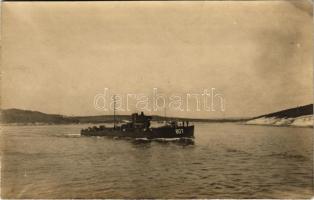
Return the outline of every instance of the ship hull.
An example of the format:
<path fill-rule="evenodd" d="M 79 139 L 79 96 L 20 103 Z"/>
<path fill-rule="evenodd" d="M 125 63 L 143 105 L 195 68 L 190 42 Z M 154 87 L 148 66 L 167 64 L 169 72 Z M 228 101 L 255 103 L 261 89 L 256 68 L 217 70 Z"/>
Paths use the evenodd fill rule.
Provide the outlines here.
<path fill-rule="evenodd" d="M 194 138 L 194 127 L 193 125 L 191 126 L 177 127 L 173 127 L 163 126 L 165 127 L 152 128 L 145 130 L 140 129 L 126 130 L 121 129 L 117 128 L 107 128 L 100 130 L 82 130 L 81 133 L 82 136 L 101 136 L 125 138 L 145 138 L 149 139 L 164 138 Z"/>
<path fill-rule="evenodd" d="M 166 127 L 152 128 L 152 132 L 149 136 L 148 138 L 182 138 L 180 137 L 193 138 L 194 136 L 194 126 L 188 126 L 186 127 Z"/>

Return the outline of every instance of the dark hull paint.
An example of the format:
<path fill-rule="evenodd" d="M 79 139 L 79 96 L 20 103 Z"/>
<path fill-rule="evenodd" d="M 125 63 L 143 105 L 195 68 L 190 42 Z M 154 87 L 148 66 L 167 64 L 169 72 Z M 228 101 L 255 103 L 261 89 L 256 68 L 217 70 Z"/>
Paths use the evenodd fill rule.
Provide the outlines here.
<path fill-rule="evenodd" d="M 82 130 L 81 133 L 82 136 L 100 136 L 117 137 L 121 138 L 125 137 L 134 138 L 145 138 L 149 139 L 162 138 L 194 138 L 194 127 L 193 125 L 191 126 L 185 126 L 173 127 L 167 126 L 155 128 L 151 128 L 145 131 L 143 129 L 123 130 L 119 128 L 113 129 L 115 128 L 107 128 L 100 130 Z"/>

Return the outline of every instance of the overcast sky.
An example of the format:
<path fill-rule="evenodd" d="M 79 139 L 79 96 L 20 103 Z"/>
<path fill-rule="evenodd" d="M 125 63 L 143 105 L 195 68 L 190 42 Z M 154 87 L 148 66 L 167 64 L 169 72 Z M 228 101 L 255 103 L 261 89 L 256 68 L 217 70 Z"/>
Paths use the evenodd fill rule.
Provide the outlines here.
<path fill-rule="evenodd" d="M 110 114 L 97 111 L 93 104 L 94 97 L 106 88 L 116 94 L 139 93 L 151 95 L 153 88 L 166 95 L 192 93 L 201 93 L 203 89 L 215 88 L 225 98 L 225 111 L 178 112 L 169 110 L 167 115 L 178 116 L 219 118 L 228 117 L 253 116 L 302 105 L 312 103 L 312 82 L 313 78 L 312 65 L 312 4 L 308 1 L 273 1 L 213 2 L 207 1 L 185 2 L 3 2 L 2 41 L 2 108 L 17 108 L 69 115 L 85 115 Z"/>

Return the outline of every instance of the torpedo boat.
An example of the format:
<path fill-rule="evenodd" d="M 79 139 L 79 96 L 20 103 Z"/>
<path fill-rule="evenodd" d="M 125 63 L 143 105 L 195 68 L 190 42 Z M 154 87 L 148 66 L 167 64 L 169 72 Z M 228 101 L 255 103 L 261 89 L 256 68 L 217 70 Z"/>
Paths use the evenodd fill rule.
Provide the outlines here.
<path fill-rule="evenodd" d="M 99 126 L 90 127 L 81 130 L 81 136 L 105 136 L 115 138 L 129 138 L 154 140 L 155 139 L 159 140 L 166 139 L 194 139 L 194 125 L 189 125 L 189 121 L 170 121 L 158 127 L 151 127 L 151 123 L 152 117 L 150 116 L 146 116 L 143 112 L 139 113 L 141 114 L 135 113 L 131 115 L 131 121 L 121 124 L 116 124 L 116 121 L 114 117 L 114 127 L 107 127 L 103 125 Z"/>

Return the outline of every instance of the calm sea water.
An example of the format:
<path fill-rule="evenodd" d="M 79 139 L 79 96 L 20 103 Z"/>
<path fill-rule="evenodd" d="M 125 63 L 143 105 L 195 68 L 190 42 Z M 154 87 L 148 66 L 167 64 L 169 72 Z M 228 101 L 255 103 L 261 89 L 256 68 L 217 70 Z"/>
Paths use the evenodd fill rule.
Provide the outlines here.
<path fill-rule="evenodd" d="M 172 143 L 154 143 L 136 144 L 130 141 L 91 137 L 79 137 L 80 129 L 88 125 L 22 126 L 8 126 L 2 127 L 1 139 L 2 163 L 1 176 L 2 180 L 1 191 L 2 198 L 309 198 L 313 195 L 312 186 L 313 169 L 312 134 L 313 129 L 307 128 L 298 128 L 255 126 L 231 124 L 216 124 L 196 123 L 195 132 L 196 137 L 195 144 L 186 146 Z"/>

